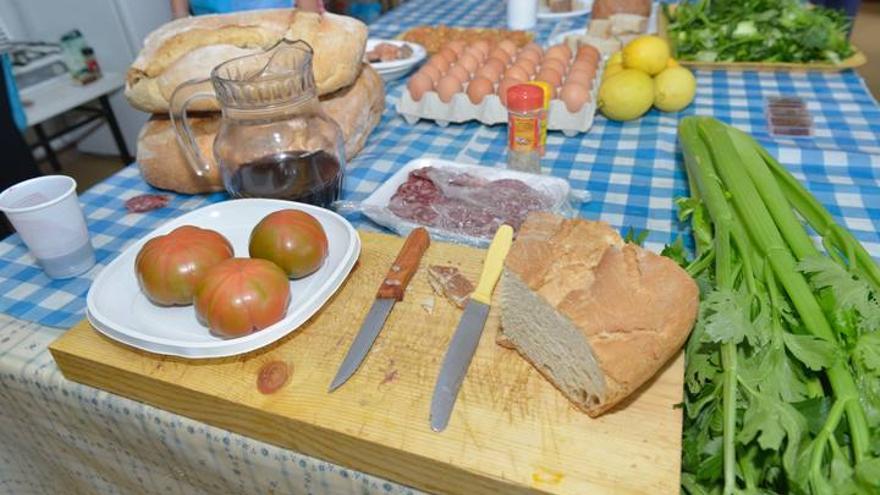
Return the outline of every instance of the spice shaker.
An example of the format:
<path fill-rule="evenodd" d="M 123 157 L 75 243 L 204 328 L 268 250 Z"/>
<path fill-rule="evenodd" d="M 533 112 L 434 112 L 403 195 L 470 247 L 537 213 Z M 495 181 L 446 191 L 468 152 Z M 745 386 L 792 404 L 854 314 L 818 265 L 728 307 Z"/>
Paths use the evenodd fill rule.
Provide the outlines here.
<path fill-rule="evenodd" d="M 525 83 L 515 85 L 509 88 L 507 94 L 508 122 L 508 168 L 515 170 L 533 173 L 540 173 L 540 154 L 541 122 L 544 115 L 544 90 L 536 85 Z"/>
<path fill-rule="evenodd" d="M 550 84 L 544 81 L 536 80 L 528 83 L 539 87 L 542 89 L 544 98 L 543 101 L 543 113 L 540 124 L 541 126 L 540 135 L 539 150 L 540 156 L 544 156 L 546 149 L 547 130 L 549 110 L 549 105 L 551 98 L 551 88 Z"/>

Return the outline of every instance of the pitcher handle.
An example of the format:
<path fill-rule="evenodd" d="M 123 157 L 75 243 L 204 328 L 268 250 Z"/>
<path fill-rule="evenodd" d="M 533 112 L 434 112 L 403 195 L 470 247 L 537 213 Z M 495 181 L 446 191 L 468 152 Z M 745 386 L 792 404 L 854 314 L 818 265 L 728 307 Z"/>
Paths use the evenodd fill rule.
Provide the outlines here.
<path fill-rule="evenodd" d="M 172 94 L 169 104 L 169 113 L 179 145 L 191 168 L 197 176 L 203 178 L 209 175 L 211 171 L 211 165 L 200 149 L 194 137 L 187 112 L 189 107 L 194 101 L 202 99 L 217 99 L 210 85 L 210 79 L 206 79 L 190 80 L 179 85 Z M 209 89 L 201 87 L 207 85 Z"/>

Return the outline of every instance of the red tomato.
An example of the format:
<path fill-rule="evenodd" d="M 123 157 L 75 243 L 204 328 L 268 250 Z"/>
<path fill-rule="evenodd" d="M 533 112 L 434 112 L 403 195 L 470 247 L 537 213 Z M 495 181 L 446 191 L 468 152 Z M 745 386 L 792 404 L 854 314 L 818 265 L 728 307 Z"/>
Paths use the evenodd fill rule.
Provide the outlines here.
<path fill-rule="evenodd" d="M 142 290 L 153 303 L 160 305 L 188 305 L 192 303 L 194 289 L 209 268 L 234 255 L 233 247 L 225 237 L 214 231 L 185 224 L 167 234 L 150 239 L 140 250 L 135 261 L 135 268 L 137 279 Z"/>
<path fill-rule="evenodd" d="M 263 218 L 252 231 L 249 244 L 249 253 L 251 257 L 269 260 L 281 267 L 290 278 L 300 278 L 311 274 L 319 269 L 328 253 L 328 240 L 320 223 L 312 216 L 302 211 L 289 209 L 275 212 Z"/>
<path fill-rule="evenodd" d="M 277 265 L 265 260 L 241 258 L 232 258 L 217 264 L 207 272 L 195 289 L 194 303 L 197 316 L 214 333 L 224 337 L 240 337 L 270 326 L 283 318 L 286 313 L 290 297 L 289 283 L 286 275 Z"/>

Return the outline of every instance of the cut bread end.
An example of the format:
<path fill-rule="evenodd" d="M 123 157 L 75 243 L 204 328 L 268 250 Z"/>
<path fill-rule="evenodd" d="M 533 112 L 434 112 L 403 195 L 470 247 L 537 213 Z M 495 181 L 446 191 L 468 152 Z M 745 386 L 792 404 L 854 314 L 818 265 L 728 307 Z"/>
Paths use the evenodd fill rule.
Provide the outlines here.
<path fill-rule="evenodd" d="M 597 416 L 605 410 L 606 386 L 605 377 L 587 340 L 579 329 L 538 294 L 532 290 L 515 274 L 505 268 L 501 278 L 502 322 L 504 346 L 514 348 L 565 395 L 575 406 L 592 416 Z M 549 328 L 555 329 L 550 333 Z"/>

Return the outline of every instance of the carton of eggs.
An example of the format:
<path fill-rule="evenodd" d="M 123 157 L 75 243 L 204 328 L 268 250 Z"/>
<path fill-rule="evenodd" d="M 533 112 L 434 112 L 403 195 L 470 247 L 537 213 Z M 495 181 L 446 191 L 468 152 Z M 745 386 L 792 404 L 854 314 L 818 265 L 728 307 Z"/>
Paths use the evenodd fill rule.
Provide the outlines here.
<path fill-rule="evenodd" d="M 506 92 L 510 86 L 531 81 L 544 81 L 551 87 L 551 98 L 548 120 L 548 129 L 560 130 L 569 135 L 589 130 L 595 113 L 595 102 L 601 57 L 600 52 L 591 45 L 580 45 L 574 53 L 565 43 L 544 49 L 533 42 L 519 49 L 511 42 L 503 41 L 493 46 L 484 40 L 469 45 L 462 42 L 451 42 L 445 46 L 414 74 L 410 77 L 403 94 L 397 105 L 397 111 L 411 124 L 421 118 L 433 120 L 442 125 L 474 119 L 489 125 L 507 121 Z"/>

